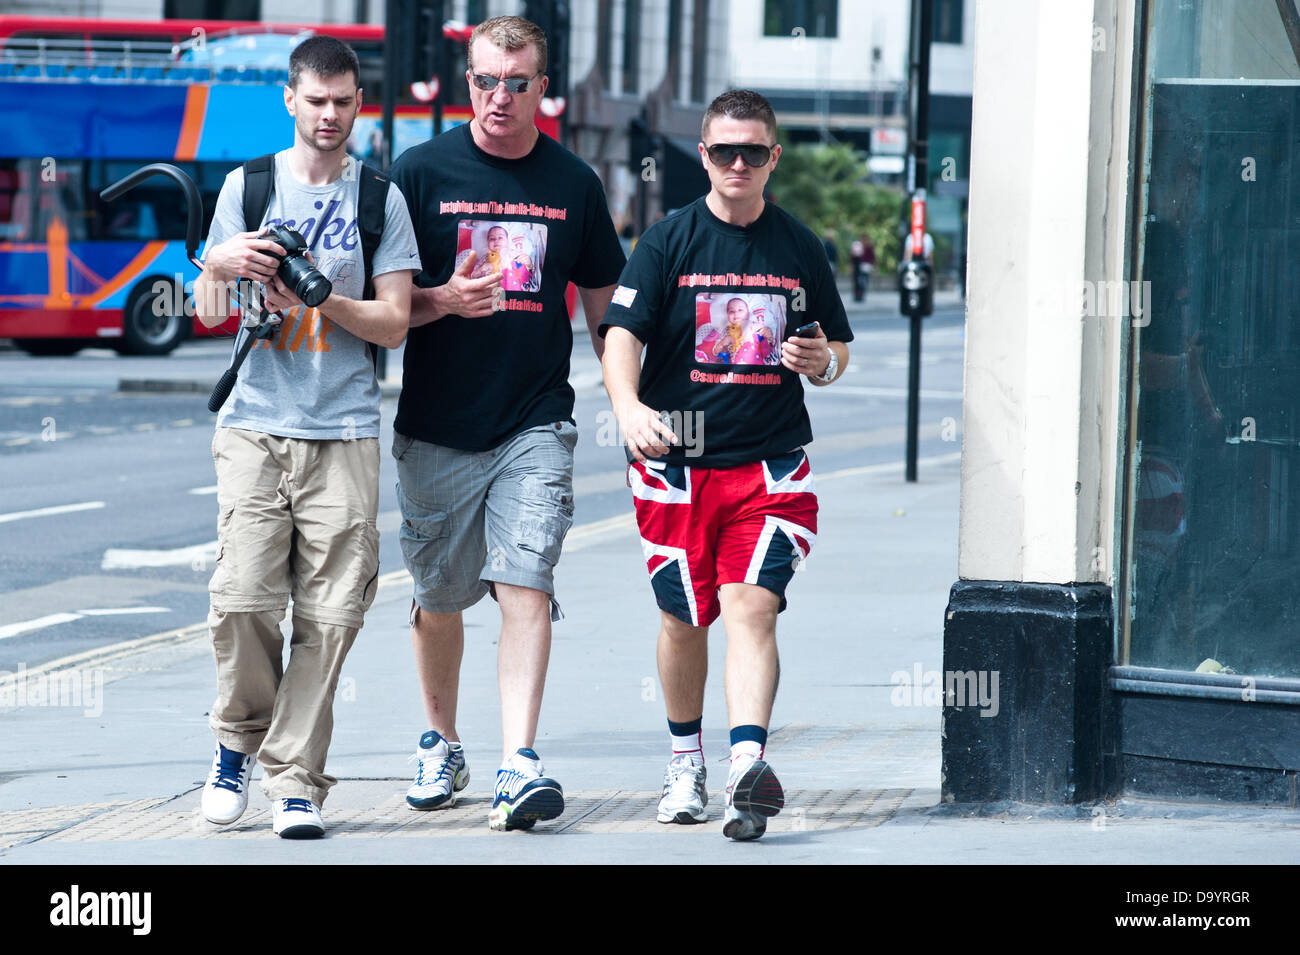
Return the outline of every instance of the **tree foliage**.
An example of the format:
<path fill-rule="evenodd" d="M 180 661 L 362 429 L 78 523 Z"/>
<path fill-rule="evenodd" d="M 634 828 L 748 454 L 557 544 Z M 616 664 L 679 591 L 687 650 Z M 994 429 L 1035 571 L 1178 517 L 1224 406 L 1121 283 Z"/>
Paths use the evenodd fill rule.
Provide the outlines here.
<path fill-rule="evenodd" d="M 772 198 L 821 237 L 828 228 L 834 233 L 842 268 L 848 264 L 850 243 L 864 233 L 869 236 L 875 248 L 877 272 L 893 272 L 897 266 L 901 246 L 899 230 L 905 210 L 906 198 L 897 190 L 872 183 L 865 159 L 848 144 L 783 144 L 783 151 L 770 185 Z"/>

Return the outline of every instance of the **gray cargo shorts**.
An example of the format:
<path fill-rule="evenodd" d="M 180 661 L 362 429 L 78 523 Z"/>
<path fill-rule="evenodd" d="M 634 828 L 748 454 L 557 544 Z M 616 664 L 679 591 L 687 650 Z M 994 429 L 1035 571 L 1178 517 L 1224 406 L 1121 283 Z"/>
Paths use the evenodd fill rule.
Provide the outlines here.
<path fill-rule="evenodd" d="M 402 520 L 399 536 L 405 564 L 414 579 L 414 599 L 419 608 L 431 613 L 454 613 L 474 605 L 499 582 L 539 590 L 550 596 L 552 621 L 564 617 L 554 597 L 553 571 L 573 518 L 573 460 L 578 428 L 568 420 L 526 429 L 497 448 L 483 452 L 469 452 L 438 446 L 395 432 L 392 452 L 398 468 L 397 491 Z"/>

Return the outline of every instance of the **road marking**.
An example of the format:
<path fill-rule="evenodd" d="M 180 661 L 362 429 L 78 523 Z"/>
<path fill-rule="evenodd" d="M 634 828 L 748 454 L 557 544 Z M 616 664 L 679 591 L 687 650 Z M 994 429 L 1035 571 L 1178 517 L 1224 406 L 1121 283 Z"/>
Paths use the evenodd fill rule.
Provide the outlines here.
<path fill-rule="evenodd" d="M 194 420 L 189 418 L 176 420 L 171 422 L 171 427 L 188 427 L 194 425 Z"/>
<path fill-rule="evenodd" d="M 896 388 L 846 385 L 841 387 L 831 387 L 824 391 L 829 394 L 850 394 L 863 396 L 887 398 L 906 398 L 909 392 L 905 388 Z M 924 389 L 920 393 L 920 398 L 941 400 L 954 399 L 960 400 L 963 396 L 962 392 L 956 391 L 928 390 Z"/>
<path fill-rule="evenodd" d="M 109 549 L 105 551 L 101 563 L 101 570 L 118 569 L 134 569 L 148 567 L 193 566 L 197 563 L 206 566 L 215 561 L 219 542 L 214 540 L 208 543 L 173 549 L 154 550 L 142 549 Z"/>
<path fill-rule="evenodd" d="M 584 524 L 574 528 L 566 535 L 566 543 L 570 540 L 581 541 L 590 538 L 603 536 L 629 528 L 635 527 L 635 512 L 629 512 L 609 518 Z"/>
<path fill-rule="evenodd" d="M 206 495 L 217 494 L 218 488 L 216 485 L 208 486 L 190 489 L 187 493 L 193 495 Z"/>
<path fill-rule="evenodd" d="M 134 425 L 132 430 L 139 431 L 151 431 L 156 430 L 157 426 L 156 423 L 147 422 Z"/>
<path fill-rule="evenodd" d="M 900 461 L 842 469 L 822 474 L 814 474 L 814 481 L 819 482 L 840 478 L 870 474 L 885 473 L 904 470 L 904 462 Z M 961 457 L 961 452 L 954 452 L 948 454 L 917 459 L 917 467 L 937 465 L 959 461 Z"/>
<path fill-rule="evenodd" d="M 84 609 L 78 610 L 77 613 L 84 616 L 103 616 L 148 613 L 163 613 L 172 612 L 166 607 L 120 607 L 118 608 L 106 608 Z"/>
<path fill-rule="evenodd" d="M 0 627 L 0 640 L 92 616 L 106 616 L 136 614 L 163 613 L 171 612 L 169 607 L 122 607 L 120 608 L 100 608 L 84 609 L 73 612 L 65 612 L 52 614 L 26 621 Z"/>
<path fill-rule="evenodd" d="M 91 433 L 98 435 L 106 435 L 115 433 L 120 429 L 115 426 L 102 426 L 88 425 L 87 428 Z"/>
<path fill-rule="evenodd" d="M 61 397 L 29 396 L 21 396 L 0 399 L 0 405 L 12 407 L 27 407 L 39 404 L 60 404 L 65 400 Z"/>
<path fill-rule="evenodd" d="M 25 511 L 0 514 L 0 523 L 8 522 L 28 518 L 75 512 L 102 508 L 106 506 L 103 501 L 54 506 Z"/>
<path fill-rule="evenodd" d="M 81 619 L 81 615 L 76 613 L 58 613 L 0 627 L 0 639 L 5 639 L 43 628 Z"/>
<path fill-rule="evenodd" d="M 11 439 L 5 441 L 5 446 L 9 447 L 26 445 L 33 440 L 31 437 L 22 437 Z"/>

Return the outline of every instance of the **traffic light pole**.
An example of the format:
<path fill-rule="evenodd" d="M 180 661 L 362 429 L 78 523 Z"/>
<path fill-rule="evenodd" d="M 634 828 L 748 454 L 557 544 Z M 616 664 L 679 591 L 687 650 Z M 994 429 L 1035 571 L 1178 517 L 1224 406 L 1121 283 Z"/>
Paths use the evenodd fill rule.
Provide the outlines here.
<path fill-rule="evenodd" d="M 929 0 L 913 0 L 912 80 L 915 91 L 915 110 L 913 116 L 912 141 L 914 173 L 911 231 L 907 241 L 912 244 L 913 259 L 924 259 L 925 217 L 925 198 L 928 176 L 929 84 L 933 2 Z M 922 319 L 929 310 L 923 310 L 919 303 L 926 297 L 921 293 L 916 296 L 917 305 L 907 310 L 910 323 L 905 477 L 907 482 L 917 482 L 917 471 Z M 933 277 L 931 272 L 928 276 L 931 296 Z"/>

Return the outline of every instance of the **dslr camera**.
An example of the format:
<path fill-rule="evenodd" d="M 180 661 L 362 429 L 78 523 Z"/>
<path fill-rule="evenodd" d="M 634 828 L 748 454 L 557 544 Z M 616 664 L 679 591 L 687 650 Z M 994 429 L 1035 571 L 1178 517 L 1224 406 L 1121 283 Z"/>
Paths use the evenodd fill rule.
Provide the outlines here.
<path fill-rule="evenodd" d="M 317 307 L 332 293 L 332 283 L 310 263 L 306 256 L 307 244 L 300 233 L 283 225 L 279 225 L 267 229 L 259 238 L 270 239 L 286 250 L 282 258 L 269 251 L 265 253 L 280 261 L 277 271 L 278 278 L 308 307 Z"/>

